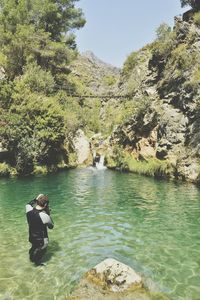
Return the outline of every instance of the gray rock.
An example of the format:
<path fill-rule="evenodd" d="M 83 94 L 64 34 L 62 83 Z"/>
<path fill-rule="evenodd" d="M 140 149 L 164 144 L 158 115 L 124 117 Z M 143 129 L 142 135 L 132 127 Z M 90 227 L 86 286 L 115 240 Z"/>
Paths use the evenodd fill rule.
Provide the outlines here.
<path fill-rule="evenodd" d="M 109 290 L 113 292 L 121 292 L 130 289 L 137 288 L 142 286 L 142 279 L 133 269 L 126 265 L 114 259 L 110 258 L 109 258 L 94 267 L 91 273 L 93 273 L 94 278 L 98 278 L 99 280 L 107 285 Z"/>
<path fill-rule="evenodd" d="M 89 158 L 91 154 L 90 147 L 90 143 L 84 133 L 80 128 L 76 133 L 74 138 L 73 141 L 74 147 L 77 154 L 77 163 L 80 164 L 84 164 Z"/>
<path fill-rule="evenodd" d="M 141 300 L 151 300 L 155 299 L 166 300 L 168 298 L 161 294 L 156 293 L 152 294 L 150 292 L 143 288 L 143 285 L 141 276 L 135 272 L 132 268 L 114 259 L 109 258 L 97 265 L 86 273 L 73 293 L 66 299 L 71 300 L 130 300 L 134 299 Z"/>

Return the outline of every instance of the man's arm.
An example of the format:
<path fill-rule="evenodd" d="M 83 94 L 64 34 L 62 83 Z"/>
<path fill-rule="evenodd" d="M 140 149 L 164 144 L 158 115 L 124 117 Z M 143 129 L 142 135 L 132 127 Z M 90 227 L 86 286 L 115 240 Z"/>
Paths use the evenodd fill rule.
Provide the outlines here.
<path fill-rule="evenodd" d="M 36 198 L 27 203 L 25 207 L 26 209 L 26 213 L 27 213 L 33 209 L 33 207 L 36 203 Z"/>
<path fill-rule="evenodd" d="M 43 211 L 39 213 L 42 221 L 44 225 L 45 224 L 47 225 L 49 229 L 53 229 L 54 225 L 52 218 L 46 213 Z"/>

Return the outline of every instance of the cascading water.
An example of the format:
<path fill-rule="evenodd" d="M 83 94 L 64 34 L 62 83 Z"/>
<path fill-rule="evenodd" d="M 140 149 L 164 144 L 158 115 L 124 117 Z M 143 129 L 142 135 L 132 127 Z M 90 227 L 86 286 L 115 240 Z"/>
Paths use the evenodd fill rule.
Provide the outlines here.
<path fill-rule="evenodd" d="M 101 155 L 99 161 L 95 163 L 95 165 L 98 170 L 104 170 L 108 168 L 104 165 L 104 161 L 105 157 L 104 155 Z"/>

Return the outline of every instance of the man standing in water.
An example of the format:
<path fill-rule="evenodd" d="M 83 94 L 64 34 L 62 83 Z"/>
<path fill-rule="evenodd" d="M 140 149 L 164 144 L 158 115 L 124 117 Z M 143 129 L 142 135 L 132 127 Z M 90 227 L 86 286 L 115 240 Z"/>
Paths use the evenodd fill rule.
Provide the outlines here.
<path fill-rule="evenodd" d="M 39 194 L 35 199 L 29 202 L 26 206 L 26 214 L 29 227 L 29 241 L 32 245 L 32 246 L 29 251 L 30 260 L 33 262 L 37 265 L 42 265 L 41 260 L 46 250 L 48 243 L 48 238 L 47 227 L 51 230 L 54 226 L 53 222 L 50 216 L 49 201 L 47 196 L 43 194 Z"/>

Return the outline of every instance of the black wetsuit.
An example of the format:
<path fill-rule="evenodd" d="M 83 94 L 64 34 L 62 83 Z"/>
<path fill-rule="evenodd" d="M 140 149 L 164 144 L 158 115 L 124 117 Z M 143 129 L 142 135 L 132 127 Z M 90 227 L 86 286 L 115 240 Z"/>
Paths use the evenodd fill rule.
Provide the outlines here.
<path fill-rule="evenodd" d="M 36 264 L 38 264 L 37 265 L 41 263 L 42 256 L 43 256 L 46 250 L 46 248 L 48 244 L 48 238 L 47 227 L 51 229 L 52 229 L 54 225 L 52 220 L 50 216 L 44 211 L 46 210 L 39 210 L 34 207 L 35 201 L 35 200 L 30 201 L 26 206 L 26 211 L 27 219 L 29 226 L 29 241 L 32 245 L 32 246 L 29 251 L 30 260 Z"/>

